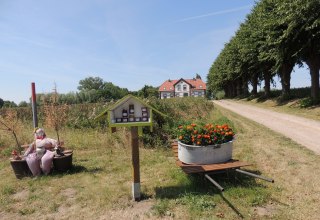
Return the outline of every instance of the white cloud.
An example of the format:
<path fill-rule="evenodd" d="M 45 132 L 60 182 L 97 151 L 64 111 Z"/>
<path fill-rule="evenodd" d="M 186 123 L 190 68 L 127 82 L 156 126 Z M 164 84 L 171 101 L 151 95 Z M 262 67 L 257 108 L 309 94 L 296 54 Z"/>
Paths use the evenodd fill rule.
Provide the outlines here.
<path fill-rule="evenodd" d="M 210 13 L 206 14 L 199 15 L 185 18 L 178 20 L 175 21 L 175 23 L 178 23 L 193 20 L 200 19 L 205 17 L 209 17 L 213 16 L 226 14 L 230 13 L 244 10 L 249 9 L 254 5 L 247 5 L 245 6 L 239 7 L 226 10 L 223 10 Z"/>

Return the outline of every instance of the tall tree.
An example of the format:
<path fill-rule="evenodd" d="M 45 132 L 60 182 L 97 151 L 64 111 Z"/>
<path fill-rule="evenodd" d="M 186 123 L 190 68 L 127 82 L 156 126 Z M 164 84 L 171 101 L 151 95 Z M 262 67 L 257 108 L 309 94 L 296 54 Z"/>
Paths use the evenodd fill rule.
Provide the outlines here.
<path fill-rule="evenodd" d="M 158 88 L 159 87 L 148 86 L 150 85 L 145 85 L 142 89 L 138 91 L 138 96 L 141 97 L 145 98 L 154 97 L 158 98 L 159 97 Z"/>
<path fill-rule="evenodd" d="M 101 89 L 103 87 L 104 83 L 102 78 L 98 77 L 88 77 L 84 79 L 79 81 L 79 83 L 78 90 L 82 91 L 97 90 Z"/>
<path fill-rule="evenodd" d="M 282 4 L 278 7 L 280 10 L 284 11 L 285 15 L 283 19 L 286 24 L 287 22 L 288 27 L 284 33 L 284 38 L 288 46 L 288 48 L 292 48 L 297 56 L 303 61 L 305 61 L 309 67 L 311 78 L 311 96 L 314 102 L 314 103 L 318 103 L 320 98 L 319 89 L 319 81 L 320 59 L 320 1 L 318 0 L 283 0 Z"/>

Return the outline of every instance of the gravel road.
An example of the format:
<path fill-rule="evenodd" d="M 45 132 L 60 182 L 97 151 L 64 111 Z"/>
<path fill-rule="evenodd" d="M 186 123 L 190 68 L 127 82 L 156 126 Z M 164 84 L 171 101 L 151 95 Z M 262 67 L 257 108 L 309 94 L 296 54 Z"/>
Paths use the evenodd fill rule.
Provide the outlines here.
<path fill-rule="evenodd" d="M 315 152 L 316 154 L 320 155 L 320 121 L 317 121 L 304 118 L 287 114 L 275 112 L 273 111 L 248 105 L 236 103 L 236 102 L 224 100 L 220 100 L 218 101 L 214 101 L 214 105 L 215 104 L 232 111 L 242 116 L 252 120 L 269 128 L 277 132 L 282 134 L 287 137 L 304 146 Z"/>

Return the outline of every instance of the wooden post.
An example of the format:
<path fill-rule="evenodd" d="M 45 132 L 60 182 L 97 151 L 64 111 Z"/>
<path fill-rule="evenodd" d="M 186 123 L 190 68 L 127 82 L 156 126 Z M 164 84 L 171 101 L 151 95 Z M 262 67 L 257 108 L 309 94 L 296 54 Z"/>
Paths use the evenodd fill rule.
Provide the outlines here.
<path fill-rule="evenodd" d="M 138 132 L 138 128 L 137 126 L 133 126 L 132 128 L 131 126 L 131 139 L 132 159 L 133 175 L 132 192 L 133 198 L 135 201 L 139 201 L 141 196 L 140 187 L 140 174 L 139 155 L 139 149 Z"/>
<path fill-rule="evenodd" d="M 34 128 L 38 127 L 37 109 L 36 98 L 35 83 L 33 82 L 31 83 L 32 95 L 32 105 L 33 121 L 33 126 Z"/>

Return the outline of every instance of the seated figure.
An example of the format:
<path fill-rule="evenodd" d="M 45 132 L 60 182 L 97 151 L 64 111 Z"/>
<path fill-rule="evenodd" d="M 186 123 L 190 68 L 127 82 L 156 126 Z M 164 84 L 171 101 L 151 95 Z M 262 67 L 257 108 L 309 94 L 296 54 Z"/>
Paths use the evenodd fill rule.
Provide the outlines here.
<path fill-rule="evenodd" d="M 35 132 L 35 141 L 31 144 L 29 146 L 24 155 L 26 159 L 26 161 L 31 171 L 34 176 L 37 176 L 41 174 L 41 170 L 46 176 L 50 173 L 52 166 L 53 159 L 55 154 L 56 153 L 51 150 L 55 149 L 55 150 L 59 148 L 59 142 L 54 139 L 46 137 L 45 130 L 41 128 L 37 128 Z"/>

